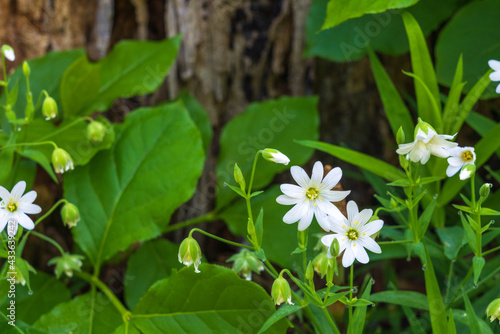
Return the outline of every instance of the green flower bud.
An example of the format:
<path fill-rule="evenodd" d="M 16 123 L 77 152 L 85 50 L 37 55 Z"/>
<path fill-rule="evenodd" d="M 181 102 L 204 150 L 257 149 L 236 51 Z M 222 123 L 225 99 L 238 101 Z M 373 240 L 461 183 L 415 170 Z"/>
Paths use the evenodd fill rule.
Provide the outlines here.
<path fill-rule="evenodd" d="M 48 120 L 56 118 L 58 114 L 58 109 L 56 101 L 51 97 L 50 96 L 46 96 L 43 103 L 42 108 L 42 113 L 46 120 Z"/>
<path fill-rule="evenodd" d="M 282 164 L 287 166 L 290 161 L 290 159 L 285 155 L 279 151 L 275 149 L 269 148 L 267 148 L 262 151 L 262 154 L 263 158 L 267 160 L 272 162 Z"/>
<path fill-rule="evenodd" d="M 281 274 L 280 275 L 273 283 L 271 291 L 271 295 L 276 305 L 280 305 L 282 303 L 286 301 L 286 302 L 291 305 L 295 304 L 291 301 L 291 289 L 289 284 L 286 279 L 283 278 Z"/>
<path fill-rule="evenodd" d="M 230 257 L 226 262 L 233 262 L 232 270 L 239 274 L 247 280 L 251 280 L 252 272 L 254 272 L 257 274 L 261 274 L 259 273 L 265 269 L 261 261 L 256 257 L 254 253 L 247 250 L 242 250 L 241 252 Z"/>
<path fill-rule="evenodd" d="M 312 281 L 314 277 L 314 269 L 311 261 L 309 261 L 308 266 L 307 264 L 305 276 L 307 280 Z"/>
<path fill-rule="evenodd" d="M 77 272 L 81 270 L 82 262 L 84 257 L 80 255 L 73 255 L 66 252 L 63 256 L 59 257 L 52 258 L 48 263 L 50 265 L 56 265 L 55 270 L 56 277 L 58 278 L 64 273 L 69 277 L 73 277 L 73 272 L 75 271 Z"/>
<path fill-rule="evenodd" d="M 52 158 L 52 162 L 55 172 L 61 174 L 71 169 L 72 170 L 74 169 L 73 162 L 68 152 L 63 149 L 59 148 L 57 148 L 53 151 Z"/>
<path fill-rule="evenodd" d="M 71 203 L 66 203 L 61 210 L 61 217 L 65 226 L 69 228 L 75 227 L 80 220 L 80 215 L 79 211 L 77 207 Z"/>
<path fill-rule="evenodd" d="M 402 126 L 398 129 L 396 137 L 397 144 L 401 144 L 405 143 L 405 135 Z"/>
<path fill-rule="evenodd" d="M 337 238 L 335 238 L 332 243 L 328 251 L 329 255 L 331 255 L 331 257 L 337 257 L 339 254 L 340 247 L 339 242 Z"/>
<path fill-rule="evenodd" d="M 490 183 L 486 183 L 482 185 L 479 191 L 480 196 L 484 198 L 485 201 L 487 197 L 488 197 L 490 193 L 490 189 L 492 186 L 492 184 Z"/>
<path fill-rule="evenodd" d="M 195 272 L 199 273 L 198 267 L 201 263 L 201 249 L 199 245 L 195 239 L 189 236 L 181 242 L 179 249 L 178 258 L 179 262 L 187 266 L 188 267 L 192 264 L 194 264 Z"/>
<path fill-rule="evenodd" d="M 403 169 L 407 169 L 409 165 L 409 162 L 407 156 L 403 155 L 399 155 L 399 160 L 400 164 Z"/>
<path fill-rule="evenodd" d="M 492 322 L 496 319 L 498 319 L 500 324 L 500 298 L 498 298 L 494 300 L 487 306 L 486 313 L 486 315 L 490 317 L 490 322 Z"/>
<path fill-rule="evenodd" d="M 312 264 L 314 269 L 320 276 L 322 278 L 326 275 L 329 269 L 329 267 L 332 271 L 336 268 L 334 268 L 335 264 L 335 258 L 329 258 L 326 251 L 320 253 L 313 259 Z"/>
<path fill-rule="evenodd" d="M 25 77 L 29 77 L 31 72 L 31 70 L 29 65 L 25 60 L 23 63 L 23 73 Z"/>
<path fill-rule="evenodd" d="M 418 119 L 418 123 L 414 131 L 414 136 L 416 137 L 417 134 L 419 129 L 425 133 L 426 135 L 429 134 L 429 129 L 434 130 L 432 131 L 436 132 L 432 126 L 428 123 L 421 120 L 423 119 L 419 118 Z"/>
<path fill-rule="evenodd" d="M 256 231 L 255 232 L 255 227 L 253 221 L 248 218 L 247 225 L 247 232 L 249 236 L 251 236 L 255 235 Z"/>
<path fill-rule="evenodd" d="M 235 162 L 234 171 L 234 178 L 238 185 L 239 183 L 240 187 L 244 193 L 246 185 L 245 180 L 241 171 L 241 170 L 237 164 Z"/>
<path fill-rule="evenodd" d="M 1 51 L 5 58 L 6 58 L 10 61 L 14 61 L 15 59 L 15 54 L 13 49 L 11 46 L 4 44 L 1 49 Z"/>
<path fill-rule="evenodd" d="M 106 133 L 106 129 L 104 125 L 100 122 L 96 121 L 92 121 L 88 124 L 87 129 L 87 139 L 92 142 L 96 144 L 98 144 L 102 142 L 104 138 Z"/>

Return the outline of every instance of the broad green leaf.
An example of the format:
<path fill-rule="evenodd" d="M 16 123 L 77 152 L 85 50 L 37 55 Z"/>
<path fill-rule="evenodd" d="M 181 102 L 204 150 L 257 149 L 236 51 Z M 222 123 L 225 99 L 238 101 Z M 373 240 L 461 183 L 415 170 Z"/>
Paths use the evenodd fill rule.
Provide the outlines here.
<path fill-rule="evenodd" d="M 135 242 L 151 239 L 159 235 L 168 225 L 170 216 L 176 208 L 189 199 L 193 194 L 204 163 L 204 155 L 199 132 L 181 103 L 177 102 L 150 108 L 141 108 L 128 115 L 123 124 L 116 126 L 116 141 L 111 149 L 97 154 L 90 163 L 65 175 L 64 184 L 65 198 L 79 208 L 81 215 L 81 221 L 72 231 L 76 241 L 96 268 L 119 251 L 125 249 Z"/>
<path fill-rule="evenodd" d="M 346 148 L 325 143 L 306 140 L 298 141 L 299 144 L 319 150 L 330 154 L 346 162 L 353 164 L 385 179 L 389 181 L 395 181 L 406 177 L 405 176 L 404 172 L 393 166 L 383 161 L 365 154 Z"/>
<path fill-rule="evenodd" d="M 381 302 L 399 305 L 403 306 L 407 306 L 413 308 L 428 310 L 428 304 L 427 299 L 425 295 L 419 292 L 411 291 L 407 291 L 397 290 L 399 291 L 391 290 L 379 292 L 370 295 L 370 300 L 374 302 Z"/>
<path fill-rule="evenodd" d="M 314 0 L 311 4 L 306 24 L 306 47 L 304 53 L 305 57 L 321 57 L 333 61 L 343 62 L 357 60 L 363 57 L 369 49 L 386 54 L 397 55 L 403 54 L 409 50 L 409 46 L 402 19 L 398 10 L 391 10 L 376 14 L 369 14 L 346 21 L 331 29 L 320 31 L 326 16 L 328 0 Z M 425 35 L 438 28 L 441 22 L 449 17 L 461 4 L 461 0 L 420 0 L 417 4 L 407 9 L 418 21 Z"/>
<path fill-rule="evenodd" d="M 442 127 L 441 111 L 439 90 L 433 64 L 427 46 L 423 33 L 415 18 L 409 12 L 403 12 L 402 15 L 409 41 L 412 66 L 413 72 L 421 80 L 414 80 L 418 111 L 418 115 L 425 121 L 430 123 L 439 133 Z M 430 93 L 430 97 L 426 90 L 427 88 Z M 437 111 L 435 107 L 437 105 Z"/>
<path fill-rule="evenodd" d="M 420 0 L 360 0 L 355 2 L 348 0 L 329 0 L 327 8 L 327 15 L 324 23 L 323 24 L 322 30 L 332 28 L 349 19 L 359 17 L 368 14 L 374 14 L 384 12 L 390 9 L 406 8 L 415 4 Z"/>
<path fill-rule="evenodd" d="M 80 334 L 107 334 L 111 333 L 123 322 L 120 314 L 106 296 L 100 293 L 96 294 L 95 298 L 92 298 L 92 293 L 87 293 L 76 297 L 68 302 L 60 304 L 44 315 L 34 323 L 34 327 L 38 329 L 44 330 L 51 334 L 67 333 Z"/>
<path fill-rule="evenodd" d="M 16 285 L 15 297 L 16 315 L 16 319 L 22 320 L 25 323 L 30 325 L 34 323 L 40 316 L 49 311 L 54 307 L 59 304 L 70 300 L 70 293 L 66 286 L 55 278 L 55 277 L 39 271 L 36 275 L 32 274 L 30 278 L 32 292 L 30 295 L 28 287 L 20 284 Z M 6 309 L 11 299 L 6 299 L 2 306 L 2 310 Z"/>
<path fill-rule="evenodd" d="M 466 121 L 469 126 L 476 131 L 479 135 L 484 136 L 497 124 L 495 121 L 477 112 L 473 111 L 471 111 L 467 116 Z"/>
<path fill-rule="evenodd" d="M 425 284 L 426 290 L 432 329 L 434 334 L 445 334 L 447 329 L 446 321 L 442 321 L 446 318 L 446 309 L 442 297 L 440 288 L 437 280 L 432 262 L 427 249 L 425 251 L 427 260 L 426 263 L 426 270 L 424 270 Z"/>
<path fill-rule="evenodd" d="M 297 248 L 297 224 L 287 224 L 283 222 L 283 217 L 293 206 L 280 205 L 276 203 L 276 198 L 282 193 L 277 185 L 269 188 L 261 195 L 252 199 L 253 214 L 256 218 L 259 212 L 258 209 L 262 208 L 265 213 L 263 217 L 263 227 L 262 248 L 265 249 L 268 259 L 284 267 L 292 268 L 302 262 L 302 254 L 296 255 L 291 255 L 295 248 Z M 246 203 L 242 198 L 227 208 L 220 214 L 220 218 L 224 220 L 233 234 L 243 236 L 247 236 L 247 221 L 248 217 Z M 308 243 L 308 253 L 312 256 L 314 247 L 318 240 L 311 236 L 315 233 L 320 233 L 321 229 L 314 218 L 309 228 L 310 232 Z"/>
<path fill-rule="evenodd" d="M 2 311 L 0 314 L 0 332 L 3 334 L 48 334 L 46 331 L 40 330 L 16 318 L 15 322 L 9 323 L 11 320 L 8 318 L 6 318 Z M 11 325 L 14 324 L 15 326 Z"/>
<path fill-rule="evenodd" d="M 195 273 L 193 268 L 185 268 L 152 286 L 135 307 L 130 323 L 145 333 L 235 333 L 239 331 L 249 333 L 255 333 L 260 329 L 267 319 L 275 313 L 275 306 L 271 299 L 264 289 L 252 282 L 240 279 L 237 274 L 230 269 L 214 265 L 201 264 L 199 273 Z M 281 320 L 264 333 L 283 333 L 288 325 L 285 321 Z"/>
<path fill-rule="evenodd" d="M 267 148 L 277 149 L 289 157 L 292 165 L 302 165 L 308 161 L 314 151 L 293 142 L 296 140 L 317 140 L 319 136 L 319 118 L 316 105 L 318 101 L 317 97 L 283 97 L 276 100 L 270 100 L 259 103 L 252 103 L 243 114 L 237 116 L 226 125 L 221 134 L 220 143 L 221 147 L 217 164 L 217 173 L 219 189 L 217 197 L 217 208 L 228 204 L 235 196 L 228 187 L 223 187 L 223 183 L 234 184 L 234 164 L 238 163 L 245 178 L 249 181 L 254 158 L 257 151 Z M 269 184 L 277 173 L 288 170 L 289 166 L 273 163 L 265 160 L 260 157 L 258 162 L 253 185 L 253 189 L 259 189 Z"/>
<path fill-rule="evenodd" d="M 495 0 L 486 0 L 484 1 L 471 1 L 460 9 L 447 24 L 441 32 L 436 47 L 436 63 L 438 79 L 441 84 L 448 86 L 452 83 L 455 65 L 460 55 L 463 55 L 464 66 L 463 81 L 467 82 L 464 88 L 465 91 L 469 91 L 474 83 L 479 79 L 479 76 L 489 69 L 488 64 L 488 60 L 493 59 L 497 59 L 500 52 L 500 45 L 497 43 L 500 38 L 500 31 L 497 29 L 492 29 L 496 24 L 498 17 L 497 13 L 500 11 L 500 3 Z M 489 98 L 496 97 L 495 88 L 498 83 L 491 83 L 483 96 Z"/>
<path fill-rule="evenodd" d="M 436 232 L 443 245 L 444 249 L 444 253 L 446 257 L 450 260 L 454 260 L 457 256 L 459 251 L 460 251 L 461 247 L 467 243 L 465 236 L 464 230 L 459 226 L 454 226 L 450 227 L 445 227 L 436 229 Z"/>
<path fill-rule="evenodd" d="M 257 334 L 263 333 L 266 330 L 272 325 L 276 323 L 278 321 L 302 309 L 302 306 L 298 305 L 290 305 L 286 304 L 282 306 L 276 311 L 276 312 L 269 317 L 260 329 L 258 333 Z"/>
<path fill-rule="evenodd" d="M 478 320 L 478 318 L 474 310 L 468 297 L 466 292 L 462 289 L 462 295 L 465 305 L 465 309 L 467 313 L 467 317 L 469 324 L 469 326 L 471 333 L 475 333 L 480 334 L 482 333 L 480 327 Z"/>
<path fill-rule="evenodd" d="M 195 124 L 197 126 L 203 140 L 203 145 L 206 155 L 209 150 L 213 135 L 213 131 L 208 115 L 207 111 L 199 104 L 193 96 L 191 96 L 187 90 L 183 90 L 179 96 L 188 111 L 191 118 Z"/>
<path fill-rule="evenodd" d="M 462 56 L 460 56 L 457 64 L 454 76 L 447 99 L 445 105 L 443 112 L 443 133 L 453 133 L 452 130 L 453 126 L 456 121 L 457 116 L 459 109 L 460 99 L 463 88 L 465 84 L 462 80 L 463 74 L 463 60 Z"/>
<path fill-rule="evenodd" d="M 178 250 L 179 246 L 163 239 L 159 239 L 146 242 L 135 252 L 130 257 L 127 264 L 127 270 L 124 279 L 124 294 L 125 300 L 130 309 L 133 309 L 139 300 L 154 283 L 159 280 L 168 277 L 173 269 L 179 269 L 184 266 L 178 260 Z"/>
<path fill-rule="evenodd" d="M 396 88 L 383 67 L 378 58 L 373 52 L 369 52 L 370 60 L 378 91 L 385 109 L 385 113 L 387 117 L 393 133 L 395 137 L 399 128 L 402 126 L 405 134 L 411 137 L 414 131 L 414 124 L 409 111 L 399 94 Z"/>
<path fill-rule="evenodd" d="M 39 164 L 47 173 L 51 177 L 54 182 L 58 183 L 58 180 L 51 165 L 51 163 L 47 156 L 42 152 L 36 149 L 36 145 L 33 149 L 27 149 L 20 152 L 20 155 L 27 158 L 32 160 Z"/>
<path fill-rule="evenodd" d="M 95 111 L 103 111 L 108 109 L 117 98 L 142 95 L 154 92 L 162 83 L 177 55 L 181 40 L 180 35 L 161 41 L 120 41 L 107 56 L 94 65 L 85 59 L 81 60 L 67 71 L 62 81 L 72 83 L 70 87 L 61 88 L 61 100 L 66 102 L 67 114 L 73 116 L 90 114 Z M 78 95 L 78 92 L 83 89 L 89 96 L 78 97 L 75 106 L 71 102 L 71 98 Z M 99 83 L 97 91 L 86 86 Z"/>

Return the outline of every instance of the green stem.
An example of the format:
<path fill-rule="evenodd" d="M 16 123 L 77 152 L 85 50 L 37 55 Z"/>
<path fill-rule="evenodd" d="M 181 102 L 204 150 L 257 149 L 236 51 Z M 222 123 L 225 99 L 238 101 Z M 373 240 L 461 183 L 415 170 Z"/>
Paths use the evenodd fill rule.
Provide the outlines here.
<path fill-rule="evenodd" d="M 350 268 L 350 294 L 349 292 L 350 297 L 350 301 L 352 301 L 353 297 L 353 283 L 354 269 L 353 271 L 354 265 L 352 264 Z M 349 307 L 349 319 L 348 327 L 349 329 L 352 324 L 352 318 L 353 308 L 350 304 Z"/>
<path fill-rule="evenodd" d="M 445 301 L 448 302 L 449 293 L 452 279 L 453 273 L 454 261 L 451 261 L 450 264 L 448 276 L 448 278 L 445 295 Z"/>
<path fill-rule="evenodd" d="M 470 278 L 473 272 L 473 269 L 471 265 L 466 275 L 462 281 L 459 286 L 455 291 L 455 292 L 452 297 L 452 301 L 447 304 L 446 307 L 446 309 L 447 311 L 454 302 L 458 293 L 462 291 L 463 288 Z"/>
<path fill-rule="evenodd" d="M 479 228 L 476 229 L 476 239 L 477 247 L 478 247 L 476 256 L 479 258 L 483 257 L 482 256 L 482 234 L 481 230 L 482 228 L 480 210 L 480 201 L 476 204 L 475 195 L 475 175 L 472 175 L 470 179 L 471 179 L 471 198 L 473 214 L 473 218 L 477 223 L 479 227 Z"/>
<path fill-rule="evenodd" d="M 235 242 L 234 242 L 224 239 L 212 234 L 205 231 L 197 228 L 194 228 L 190 231 L 189 236 L 193 235 L 191 234 L 196 231 L 201 233 L 216 240 L 220 241 L 224 243 L 238 247 L 245 248 L 250 250 L 254 250 L 254 247 Z"/>
<path fill-rule="evenodd" d="M 249 182 L 247 195 L 248 197 L 251 195 L 251 191 L 253 184 L 256 167 L 256 166 L 258 159 L 258 158 L 261 154 L 262 150 L 259 150 L 256 154 L 255 156 L 253 165 L 251 175 L 250 182 Z"/>
<path fill-rule="evenodd" d="M 41 141 L 39 142 L 22 143 L 6 145 L 2 147 L 2 149 L 15 147 L 26 146 L 32 146 L 49 145 L 53 145 L 56 150 L 59 147 L 52 141 Z"/>
<path fill-rule="evenodd" d="M 394 240 L 392 241 L 384 241 L 378 242 L 379 245 L 390 244 L 398 244 L 409 243 L 413 243 L 413 240 Z"/>
<path fill-rule="evenodd" d="M 131 312 L 127 309 L 125 307 L 110 289 L 107 285 L 102 282 L 99 278 L 95 276 L 91 276 L 91 275 L 85 272 L 79 271 L 81 272 L 75 272 L 75 276 L 77 276 L 83 279 L 92 285 L 98 288 L 105 294 L 122 316 L 124 323 L 127 323 L 130 318 Z"/>
<path fill-rule="evenodd" d="M 500 246 L 496 247 L 481 254 L 484 256 L 485 256 L 494 252 L 500 250 Z"/>
<path fill-rule="evenodd" d="M 329 312 L 326 307 L 322 307 L 322 310 L 324 314 L 329 322 L 335 334 L 340 334 L 340 332 L 330 313 Z"/>
<path fill-rule="evenodd" d="M 40 233 L 35 231 L 32 231 L 32 234 L 50 243 L 58 249 L 62 256 L 63 255 L 66 254 L 65 253 L 63 249 L 56 241 L 51 238 Z"/>
<path fill-rule="evenodd" d="M 167 233 L 194 225 L 205 222 L 212 222 L 216 220 L 218 218 L 215 212 L 216 211 L 211 211 L 211 212 L 195 218 L 187 220 L 183 222 L 175 224 L 166 228 L 165 233 Z"/>

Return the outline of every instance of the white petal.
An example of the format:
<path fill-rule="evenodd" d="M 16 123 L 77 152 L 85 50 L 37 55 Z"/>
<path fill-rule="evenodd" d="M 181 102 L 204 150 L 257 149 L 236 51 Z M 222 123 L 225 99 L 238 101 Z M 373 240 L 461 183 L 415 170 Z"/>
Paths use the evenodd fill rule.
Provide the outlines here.
<path fill-rule="evenodd" d="M 451 177 L 457 173 L 462 167 L 463 166 L 454 166 L 450 164 L 447 169 L 446 171 L 446 175 L 449 177 Z"/>
<path fill-rule="evenodd" d="M 13 50 L 12 49 L 8 49 L 4 51 L 4 55 L 8 60 L 13 61 L 15 60 L 15 54 Z"/>
<path fill-rule="evenodd" d="M 374 253 L 381 253 L 382 251 L 380 247 L 372 238 L 368 237 L 361 237 L 357 240 L 360 245 L 361 246 L 369 250 Z"/>
<path fill-rule="evenodd" d="M 7 217 L 5 216 L 1 213 L 0 214 L 0 232 L 2 232 L 6 225 L 7 225 L 8 221 Z"/>
<path fill-rule="evenodd" d="M 430 145 L 430 150 L 433 155 L 442 158 L 448 158 L 450 155 L 449 151 L 447 150 L 443 147 L 439 147 L 435 145 Z"/>
<path fill-rule="evenodd" d="M 22 196 L 20 201 L 24 203 L 29 204 L 33 203 L 37 196 L 37 195 L 36 191 L 32 190 Z"/>
<path fill-rule="evenodd" d="M 418 141 L 415 145 L 415 146 L 409 154 L 410 160 L 414 162 L 417 162 L 421 160 L 427 150 L 427 148 L 425 144 L 421 141 Z"/>
<path fill-rule="evenodd" d="M 302 199 L 290 197 L 286 195 L 281 195 L 276 198 L 276 202 L 283 205 L 292 205 L 296 204 L 301 201 L 302 201 Z"/>
<path fill-rule="evenodd" d="M 468 179 L 471 175 L 471 171 L 470 170 L 466 168 L 462 168 L 462 169 L 459 175 L 460 180 L 464 180 Z"/>
<path fill-rule="evenodd" d="M 305 189 L 300 187 L 296 185 L 288 184 L 282 184 L 280 187 L 281 191 L 286 195 L 293 198 L 305 199 Z"/>
<path fill-rule="evenodd" d="M 29 230 L 33 229 L 35 226 L 32 220 L 25 214 L 21 212 L 20 211 L 17 215 L 18 217 L 18 223 L 26 229 Z"/>
<path fill-rule="evenodd" d="M 312 221 L 314 212 L 311 205 L 308 205 L 306 206 L 307 210 L 304 215 L 299 221 L 298 228 L 299 231 L 303 231 L 309 227 Z"/>
<path fill-rule="evenodd" d="M 331 203 L 327 201 L 316 201 L 316 202 L 318 209 L 332 217 L 334 219 L 339 221 L 343 221 L 344 217 L 343 215 L 337 207 Z"/>
<path fill-rule="evenodd" d="M 321 188 L 324 189 L 331 190 L 340 180 L 342 176 L 342 171 L 339 167 L 335 167 L 326 175 L 322 182 Z"/>
<path fill-rule="evenodd" d="M 364 237 L 368 237 L 378 232 L 383 226 L 383 221 L 381 220 L 375 220 L 363 226 L 359 231 L 362 235 Z M 365 235 L 362 234 L 367 234 Z"/>
<path fill-rule="evenodd" d="M 330 247 L 332 243 L 335 238 L 335 235 L 333 234 L 327 234 L 329 235 L 324 235 L 321 239 L 321 241 L 325 246 Z"/>
<path fill-rule="evenodd" d="M 422 155 L 420 160 L 421 164 L 425 164 L 429 159 L 431 154 L 430 150 L 426 150 L 422 152 Z"/>
<path fill-rule="evenodd" d="M 496 71 L 499 71 L 500 69 L 500 61 L 494 60 L 489 60 L 488 63 L 489 67 Z"/>
<path fill-rule="evenodd" d="M 326 215 L 323 211 L 318 209 L 319 210 L 315 210 L 315 216 L 317 221 L 321 228 L 327 232 L 330 231 L 332 231 L 333 226 L 332 221 L 329 216 Z"/>
<path fill-rule="evenodd" d="M 290 170 L 291 173 L 294 180 L 303 188 L 307 190 L 309 188 L 310 182 L 309 176 L 307 174 L 301 167 L 297 166 L 292 166 Z"/>
<path fill-rule="evenodd" d="M 348 245 L 345 250 L 342 260 L 342 265 L 346 268 L 353 264 L 355 257 L 355 256 L 351 248 L 352 247 Z"/>
<path fill-rule="evenodd" d="M 5 188 L 1 186 L 0 187 L 0 198 L 5 201 L 8 201 L 10 198 L 10 192 Z"/>
<path fill-rule="evenodd" d="M 497 71 L 490 73 L 489 77 L 491 81 L 500 81 L 500 71 Z"/>
<path fill-rule="evenodd" d="M 496 89 L 496 93 L 499 94 L 500 94 L 500 84 L 498 85 L 497 85 Z"/>
<path fill-rule="evenodd" d="M 349 195 L 351 191 L 349 190 L 347 191 L 327 191 L 320 193 L 322 199 L 332 202 L 338 202 L 344 199 Z"/>
<path fill-rule="evenodd" d="M 26 204 L 21 202 L 18 208 L 19 211 L 28 214 L 37 214 L 41 212 L 41 207 L 35 204 Z"/>
<path fill-rule="evenodd" d="M 11 195 L 12 199 L 17 200 L 15 201 L 20 200 L 26 188 L 26 182 L 24 181 L 19 181 L 14 187 L 11 192 Z"/>
<path fill-rule="evenodd" d="M 355 257 L 359 262 L 365 264 L 369 262 L 369 258 L 367 253 L 365 250 L 358 241 L 357 239 L 355 242 L 353 242 L 352 250 Z"/>
<path fill-rule="evenodd" d="M 347 217 L 350 222 L 353 222 L 354 218 L 359 214 L 359 210 L 357 204 L 352 200 L 348 202 L 346 206 L 347 212 Z"/>
<path fill-rule="evenodd" d="M 324 169 L 322 163 L 319 161 L 317 161 L 314 165 L 313 167 L 311 179 L 311 186 L 319 187 L 323 178 L 324 173 Z"/>
<path fill-rule="evenodd" d="M 448 163 L 453 166 L 460 166 L 460 167 L 464 165 L 464 161 L 460 157 L 454 156 L 450 157 L 447 160 Z"/>
<path fill-rule="evenodd" d="M 363 209 L 359 214 L 357 220 L 359 224 L 358 226 L 362 226 L 366 224 L 372 216 L 373 214 L 373 210 L 371 209 Z"/>
<path fill-rule="evenodd" d="M 287 212 L 283 218 L 283 221 L 288 224 L 291 224 L 296 222 L 302 218 L 303 216 L 307 214 L 308 206 L 309 205 L 304 202 L 299 202 L 301 203 L 296 204 L 292 209 Z"/>

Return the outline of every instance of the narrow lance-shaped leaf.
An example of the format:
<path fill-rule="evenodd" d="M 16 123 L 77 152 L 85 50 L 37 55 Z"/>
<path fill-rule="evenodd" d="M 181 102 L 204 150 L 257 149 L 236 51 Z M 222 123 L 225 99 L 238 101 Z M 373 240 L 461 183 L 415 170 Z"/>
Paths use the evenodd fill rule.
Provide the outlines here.
<path fill-rule="evenodd" d="M 465 83 L 462 82 L 463 72 L 463 60 L 461 55 L 458 61 L 453 80 L 445 105 L 443 113 L 443 133 L 452 133 L 452 128 L 454 127 L 459 109 L 459 104 L 462 91 Z"/>

